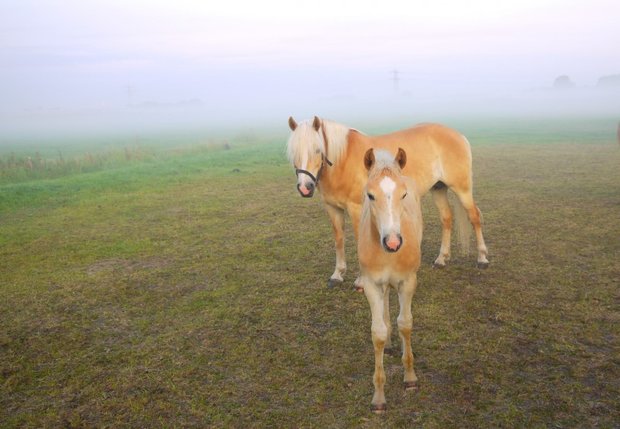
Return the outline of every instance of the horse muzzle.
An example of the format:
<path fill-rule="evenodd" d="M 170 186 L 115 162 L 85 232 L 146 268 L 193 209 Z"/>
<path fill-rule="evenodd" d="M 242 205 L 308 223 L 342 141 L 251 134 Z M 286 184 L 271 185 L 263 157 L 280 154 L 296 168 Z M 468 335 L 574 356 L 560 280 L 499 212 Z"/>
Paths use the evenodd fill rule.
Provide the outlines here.
<path fill-rule="evenodd" d="M 297 185 L 297 189 L 301 196 L 305 198 L 311 198 L 313 195 L 316 187 L 314 183 L 311 182 L 303 184 L 299 183 Z"/>
<path fill-rule="evenodd" d="M 382 242 L 384 249 L 388 252 L 393 253 L 398 251 L 402 247 L 403 241 L 401 234 L 391 234 L 388 236 L 383 237 Z"/>
<path fill-rule="evenodd" d="M 295 170 L 296 175 L 298 179 L 297 189 L 303 198 L 309 198 L 313 196 L 315 190 L 318 185 L 323 167 L 322 164 L 320 168 L 315 177 L 311 172 L 306 170 L 297 168 Z M 308 179 L 300 178 L 300 174 L 307 175 Z M 309 178 L 312 181 L 307 181 Z"/>

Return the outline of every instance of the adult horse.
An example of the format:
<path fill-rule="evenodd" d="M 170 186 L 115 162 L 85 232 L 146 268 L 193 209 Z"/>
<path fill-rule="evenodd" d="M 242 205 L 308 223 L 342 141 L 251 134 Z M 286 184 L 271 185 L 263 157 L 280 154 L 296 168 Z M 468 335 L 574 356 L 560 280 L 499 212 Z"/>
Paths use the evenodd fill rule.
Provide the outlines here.
<path fill-rule="evenodd" d="M 369 148 L 384 149 L 394 154 L 400 146 L 409 154 L 409 161 L 403 170 L 403 174 L 415 180 L 422 196 L 430 190 L 441 217 L 442 227 L 442 238 L 439 254 L 433 265 L 443 267 L 450 258 L 450 242 L 453 216 L 448 201 L 447 190 L 451 189 L 458 197 L 475 231 L 478 252 L 477 261 L 479 267 L 484 268 L 488 267 L 487 250 L 481 229 L 481 213 L 473 200 L 472 160 L 469 142 L 463 135 L 447 127 L 437 124 L 421 124 L 411 128 L 379 136 L 369 136 L 339 123 L 321 119 L 315 116 L 313 120 L 297 123 L 291 116 L 288 121 L 291 132 L 287 146 L 288 158 L 295 168 L 297 179 L 297 189 L 302 196 L 308 198 L 313 196 L 315 189 L 320 189 L 326 210 L 332 223 L 336 250 L 336 267 L 328 282 L 330 287 L 342 281 L 346 268 L 344 245 L 344 212 L 348 212 L 351 218 L 356 239 L 362 204 L 362 192 L 367 180 L 367 173 L 362 159 Z M 469 241 L 469 232 L 463 210 L 455 210 L 462 244 L 466 245 Z"/>

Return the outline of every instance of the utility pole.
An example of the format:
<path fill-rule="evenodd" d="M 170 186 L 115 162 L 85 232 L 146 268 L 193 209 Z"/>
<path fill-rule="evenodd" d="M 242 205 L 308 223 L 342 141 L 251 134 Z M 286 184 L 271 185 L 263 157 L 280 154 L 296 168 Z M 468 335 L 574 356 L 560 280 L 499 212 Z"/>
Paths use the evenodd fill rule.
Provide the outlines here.
<path fill-rule="evenodd" d="M 127 96 L 127 105 L 128 107 L 132 106 L 133 102 L 134 89 L 133 85 L 129 84 L 128 83 L 125 88 Z"/>
<path fill-rule="evenodd" d="M 395 69 L 391 71 L 392 77 L 394 92 L 397 93 L 399 92 L 399 82 L 400 78 L 399 77 L 399 73 L 397 69 Z"/>

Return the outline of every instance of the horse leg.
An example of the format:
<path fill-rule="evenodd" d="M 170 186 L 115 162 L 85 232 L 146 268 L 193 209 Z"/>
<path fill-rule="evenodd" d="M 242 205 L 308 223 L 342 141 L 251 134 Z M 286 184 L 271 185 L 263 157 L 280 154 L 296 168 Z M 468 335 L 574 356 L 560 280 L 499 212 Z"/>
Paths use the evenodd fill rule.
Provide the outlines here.
<path fill-rule="evenodd" d="M 344 241 L 344 210 L 334 206 L 327 204 L 325 206 L 331 222 L 333 229 L 335 243 L 336 257 L 336 262 L 335 269 L 328 282 L 328 287 L 331 288 L 338 284 L 343 282 L 343 277 L 346 271 L 346 263 Z"/>
<path fill-rule="evenodd" d="M 348 212 L 352 222 L 355 240 L 358 241 L 358 235 L 359 225 L 361 214 L 361 205 L 357 204 L 350 204 L 347 208 L 347 212 Z M 362 293 L 363 291 L 363 284 L 359 275 L 354 282 L 354 291 Z"/>
<path fill-rule="evenodd" d="M 411 309 L 411 303 L 416 287 L 417 278 L 415 273 L 407 281 L 402 284 L 398 290 L 400 310 L 397 321 L 399 329 L 399 334 L 402 344 L 402 360 L 404 368 L 404 385 L 406 390 L 417 390 L 417 377 L 414 371 L 414 359 L 411 346 L 412 316 Z"/>
<path fill-rule="evenodd" d="M 373 376 L 374 392 L 371 404 L 371 410 L 378 414 L 384 413 L 386 409 L 386 403 L 384 391 L 384 387 L 386 379 L 383 363 L 384 348 L 388 337 L 388 330 L 383 317 L 384 305 L 383 301 L 384 295 L 384 291 L 382 287 L 372 282 L 368 282 L 365 286 L 363 290 L 370 306 L 372 318 L 371 332 L 375 359 L 375 367 Z"/>
<path fill-rule="evenodd" d="M 389 300 L 390 288 L 386 288 L 385 291 L 383 301 L 384 305 L 383 316 L 384 323 L 387 328 L 387 338 L 385 344 L 386 349 L 391 349 L 392 346 L 391 341 L 391 337 L 392 329 L 390 317 Z M 391 354 L 389 350 L 388 350 L 388 354 Z"/>
<path fill-rule="evenodd" d="M 438 268 L 443 268 L 450 259 L 451 231 L 452 227 L 452 212 L 448 202 L 447 193 L 448 189 L 445 185 L 438 187 L 433 187 L 431 191 L 435 205 L 438 208 L 442 224 L 442 239 L 439 254 L 433 265 Z"/>
<path fill-rule="evenodd" d="M 470 186 L 466 191 L 455 189 L 454 190 L 465 210 L 474 229 L 476 237 L 478 254 L 477 263 L 479 268 L 487 268 L 489 264 L 487 257 L 488 255 L 488 250 L 485 243 L 482 231 L 482 215 L 480 210 L 475 204 Z"/>

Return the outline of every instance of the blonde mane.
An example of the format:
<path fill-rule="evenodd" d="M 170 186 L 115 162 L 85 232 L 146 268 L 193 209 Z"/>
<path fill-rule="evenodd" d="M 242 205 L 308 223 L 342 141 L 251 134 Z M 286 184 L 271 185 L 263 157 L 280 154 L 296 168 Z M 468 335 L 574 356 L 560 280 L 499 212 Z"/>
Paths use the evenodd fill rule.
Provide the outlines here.
<path fill-rule="evenodd" d="M 347 135 L 352 129 L 342 124 L 328 120 L 323 120 L 323 127 L 324 127 L 328 142 L 328 154 L 326 154 L 331 162 L 336 163 L 345 155 L 347 146 Z"/>
<path fill-rule="evenodd" d="M 287 147 L 287 156 L 292 165 L 299 165 L 304 157 L 312 156 L 318 151 L 333 163 L 337 163 L 346 154 L 347 139 L 347 135 L 351 129 L 346 126 L 333 121 L 326 120 L 322 120 L 322 128 L 318 132 L 313 127 L 312 120 L 306 120 L 299 123 L 297 127 L 291 134 L 288 140 Z M 324 129 L 327 137 L 327 145 L 325 145 L 322 129 Z"/>

